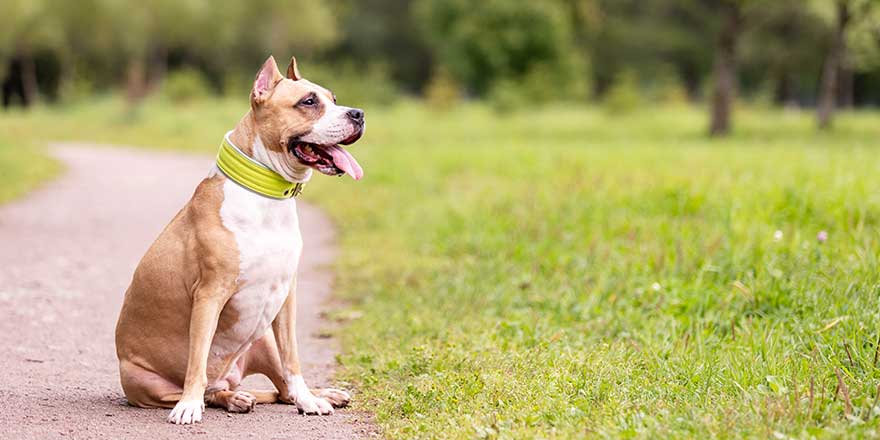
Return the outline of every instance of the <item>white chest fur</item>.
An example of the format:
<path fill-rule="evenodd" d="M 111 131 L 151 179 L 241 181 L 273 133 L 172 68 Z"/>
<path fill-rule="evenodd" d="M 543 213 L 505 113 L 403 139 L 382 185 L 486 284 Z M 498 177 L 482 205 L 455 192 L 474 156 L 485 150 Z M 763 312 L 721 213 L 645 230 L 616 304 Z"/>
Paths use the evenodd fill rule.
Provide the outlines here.
<path fill-rule="evenodd" d="M 228 179 L 224 184 L 224 199 L 220 212 L 223 225 L 234 234 L 240 256 L 240 262 L 238 282 L 239 289 L 231 298 L 225 307 L 234 309 L 238 317 L 236 324 L 225 335 L 216 335 L 212 351 L 241 354 L 254 341 L 265 334 L 286 299 L 295 275 L 302 248 L 302 241 L 294 199 L 280 200 L 271 199 L 254 194 Z"/>

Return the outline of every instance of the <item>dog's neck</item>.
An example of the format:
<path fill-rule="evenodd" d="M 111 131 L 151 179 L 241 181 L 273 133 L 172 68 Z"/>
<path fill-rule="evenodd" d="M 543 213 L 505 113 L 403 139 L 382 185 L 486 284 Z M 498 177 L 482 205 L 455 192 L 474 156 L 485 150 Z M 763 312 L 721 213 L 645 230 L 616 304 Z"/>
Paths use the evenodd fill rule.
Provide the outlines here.
<path fill-rule="evenodd" d="M 237 148 L 250 157 L 283 177 L 286 181 L 302 183 L 307 182 L 312 177 L 312 169 L 300 163 L 289 154 L 283 151 L 279 152 L 271 150 L 264 144 L 257 131 L 252 111 L 248 111 L 229 135 L 229 139 Z"/>

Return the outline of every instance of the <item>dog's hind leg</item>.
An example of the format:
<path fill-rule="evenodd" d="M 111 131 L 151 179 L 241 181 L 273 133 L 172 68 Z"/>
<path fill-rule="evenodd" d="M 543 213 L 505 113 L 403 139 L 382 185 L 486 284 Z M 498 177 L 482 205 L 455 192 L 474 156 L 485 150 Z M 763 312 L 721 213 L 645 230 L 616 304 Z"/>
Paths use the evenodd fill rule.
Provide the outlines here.
<path fill-rule="evenodd" d="M 146 408 L 173 408 L 180 399 L 183 391 L 182 387 L 147 369 L 123 359 L 120 363 L 120 377 L 123 390 L 130 405 Z"/>

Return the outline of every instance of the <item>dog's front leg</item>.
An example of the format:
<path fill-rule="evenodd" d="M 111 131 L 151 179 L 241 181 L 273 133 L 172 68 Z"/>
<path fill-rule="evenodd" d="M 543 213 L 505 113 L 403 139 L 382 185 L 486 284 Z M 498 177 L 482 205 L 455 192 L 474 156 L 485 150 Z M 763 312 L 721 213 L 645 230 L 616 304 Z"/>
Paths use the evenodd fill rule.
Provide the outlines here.
<path fill-rule="evenodd" d="M 281 360 L 284 389 L 279 389 L 279 400 L 294 404 L 300 412 L 309 415 L 328 415 L 333 413 L 333 407 L 329 401 L 321 397 L 316 397 L 308 387 L 303 378 L 298 353 L 296 337 L 296 281 L 294 278 L 287 299 L 272 324 Z"/>
<path fill-rule="evenodd" d="M 197 288 L 193 296 L 193 305 L 190 319 L 188 361 L 183 393 L 180 400 L 169 414 L 168 421 L 177 424 L 189 424 L 201 421 L 204 404 L 204 395 L 207 384 L 207 364 L 209 351 L 217 325 L 220 313 L 228 297 L 227 293 L 228 289 L 218 283 L 209 283 Z"/>

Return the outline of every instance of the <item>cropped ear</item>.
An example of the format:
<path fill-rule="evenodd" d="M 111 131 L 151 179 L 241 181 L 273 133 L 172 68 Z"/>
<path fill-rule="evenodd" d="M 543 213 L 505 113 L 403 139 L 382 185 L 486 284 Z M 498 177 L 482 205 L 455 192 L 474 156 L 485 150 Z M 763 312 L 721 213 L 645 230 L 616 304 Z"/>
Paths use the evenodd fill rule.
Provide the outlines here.
<path fill-rule="evenodd" d="M 278 68 L 274 57 L 269 56 L 262 66 L 256 77 L 251 96 L 254 103 L 260 104 L 266 101 L 273 91 L 276 84 L 284 78 Z"/>
<path fill-rule="evenodd" d="M 291 57 L 291 59 L 287 69 L 287 78 L 296 81 L 303 79 L 299 71 L 297 66 L 297 62 L 295 57 Z"/>

